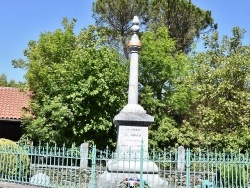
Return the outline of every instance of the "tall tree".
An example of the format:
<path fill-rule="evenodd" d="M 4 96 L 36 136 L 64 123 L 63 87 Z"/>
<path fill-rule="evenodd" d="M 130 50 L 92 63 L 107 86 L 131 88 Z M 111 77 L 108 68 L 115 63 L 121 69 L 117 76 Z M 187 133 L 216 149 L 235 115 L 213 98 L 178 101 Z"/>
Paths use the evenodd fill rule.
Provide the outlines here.
<path fill-rule="evenodd" d="M 12 80 L 8 81 L 7 76 L 6 74 L 1 74 L 0 77 L 0 86 L 5 87 L 14 87 L 19 88 L 23 87 L 24 83 L 20 82 L 17 83 L 15 80 Z"/>
<path fill-rule="evenodd" d="M 99 35 L 94 26 L 87 29 L 83 29 L 78 36 L 73 33 L 74 26 L 74 22 L 69 22 L 64 18 L 63 23 L 64 29 L 58 29 L 53 32 L 46 32 L 41 34 L 38 41 L 30 41 L 28 48 L 25 52 L 27 59 L 26 65 L 27 71 L 26 77 L 30 88 L 35 93 L 31 106 L 32 116 L 27 116 L 23 124 L 25 131 L 24 137 L 28 137 L 35 141 L 63 143 L 69 144 L 73 142 L 78 144 L 85 141 L 94 142 L 101 148 L 107 145 L 111 146 L 116 138 L 115 135 L 116 129 L 111 122 L 117 111 L 123 106 L 126 97 L 127 83 L 126 63 L 122 63 L 120 56 L 117 52 L 109 48 L 103 44 L 106 39 Z"/>
<path fill-rule="evenodd" d="M 0 77 L 0 86 L 4 86 L 4 87 L 8 85 L 7 76 L 6 74 L 1 74 Z"/>
<path fill-rule="evenodd" d="M 176 40 L 176 49 L 185 52 L 189 52 L 191 45 L 193 42 L 195 37 L 199 37 L 201 33 L 208 31 L 217 27 L 216 23 L 215 25 L 211 15 L 211 11 L 205 11 L 194 5 L 191 0 L 152 0 L 151 10 L 149 15 L 150 20 L 149 24 L 151 28 L 156 29 L 160 27 L 164 26 L 168 28 L 170 37 Z"/>
<path fill-rule="evenodd" d="M 128 35 L 130 33 L 131 21 L 135 15 L 139 16 L 140 20 L 141 20 L 141 24 L 145 24 L 147 20 L 147 10 L 149 7 L 148 1 L 142 0 L 97 0 L 93 4 L 93 17 L 95 18 L 97 26 L 102 28 L 106 30 L 106 33 L 109 37 L 109 42 L 114 48 L 119 48 L 126 57 L 128 57 L 127 47 Z"/>
<path fill-rule="evenodd" d="M 106 28 L 106 33 L 110 38 L 111 46 L 120 46 L 127 58 L 127 38 L 130 26 L 130 22 L 135 15 L 139 16 L 141 23 L 143 29 L 150 28 L 156 30 L 160 27 L 164 26 L 168 28 L 169 32 L 169 36 L 176 40 L 176 51 L 181 50 L 185 52 L 189 51 L 190 45 L 192 44 L 195 37 L 199 37 L 202 31 L 207 31 L 214 26 L 210 11 L 204 11 L 192 4 L 192 2 L 187 0 L 153 0 L 149 1 L 143 0 L 97 0 L 93 5 L 93 16 L 95 19 L 98 27 Z M 116 45 L 113 45 L 115 41 Z"/>

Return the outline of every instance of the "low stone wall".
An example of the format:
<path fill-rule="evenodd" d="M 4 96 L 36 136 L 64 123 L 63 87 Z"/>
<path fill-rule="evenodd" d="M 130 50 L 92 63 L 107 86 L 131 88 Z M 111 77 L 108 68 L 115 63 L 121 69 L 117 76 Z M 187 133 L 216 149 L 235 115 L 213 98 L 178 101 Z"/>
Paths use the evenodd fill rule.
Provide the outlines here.
<path fill-rule="evenodd" d="M 40 173 L 46 175 L 49 179 L 49 184 L 47 185 L 60 185 L 64 187 L 81 187 L 81 186 L 85 187 L 89 185 L 91 176 L 91 169 L 90 167 L 86 168 L 74 167 L 59 166 L 37 165 L 33 165 L 32 168 L 31 172 L 32 176 L 33 176 Z M 170 184 L 177 188 L 182 188 L 186 187 L 186 172 L 168 171 L 161 171 L 160 173 L 160 177 L 164 179 Z M 190 175 L 190 184 L 192 187 L 200 185 L 203 180 L 212 179 L 212 175 L 210 172 L 210 177 L 207 176 L 208 173 L 200 172 L 191 172 Z M 105 171 L 105 167 L 96 167 L 95 174 L 96 179 L 98 177 L 97 176 L 101 174 Z M 37 182 L 39 182 L 40 181 L 38 179 Z M 39 183 L 38 184 L 35 185 L 39 185 Z"/>
<path fill-rule="evenodd" d="M 82 187 L 80 186 L 86 187 L 89 183 L 91 175 L 91 169 L 89 168 L 71 167 L 70 165 L 69 167 L 65 166 L 57 166 L 49 165 L 51 166 L 45 165 L 33 165 L 31 171 L 31 179 L 30 177 L 31 184 L 38 185 L 44 185 L 44 184 L 49 187 L 51 186 L 58 185 L 65 187 Z"/>
<path fill-rule="evenodd" d="M 186 188 L 187 182 L 186 183 L 187 177 L 186 172 L 173 172 L 165 171 L 165 176 L 166 181 L 171 182 L 169 183 L 175 186 L 173 187 L 180 188 Z M 190 172 L 190 185 L 191 187 L 195 187 L 201 184 L 203 180 L 212 180 L 212 176 L 211 172 L 209 177 L 208 178 L 208 173 L 200 172 Z M 164 172 L 161 172 L 162 175 L 161 175 L 163 178 L 163 174 Z"/>

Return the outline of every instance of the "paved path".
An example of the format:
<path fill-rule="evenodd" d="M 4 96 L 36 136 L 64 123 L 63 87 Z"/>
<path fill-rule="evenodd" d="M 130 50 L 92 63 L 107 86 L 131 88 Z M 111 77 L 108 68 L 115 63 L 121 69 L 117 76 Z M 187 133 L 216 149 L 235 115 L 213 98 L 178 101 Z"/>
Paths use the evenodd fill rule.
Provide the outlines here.
<path fill-rule="evenodd" d="M 38 188 L 36 186 L 24 185 L 12 183 L 6 182 L 0 182 L 0 188 Z"/>

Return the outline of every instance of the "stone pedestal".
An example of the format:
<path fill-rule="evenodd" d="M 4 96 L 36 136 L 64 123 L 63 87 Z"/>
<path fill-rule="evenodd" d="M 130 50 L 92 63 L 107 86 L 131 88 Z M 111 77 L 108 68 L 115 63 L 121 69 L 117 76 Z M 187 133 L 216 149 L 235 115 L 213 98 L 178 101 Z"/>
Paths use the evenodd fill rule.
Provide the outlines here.
<path fill-rule="evenodd" d="M 168 183 L 159 177 L 159 169 L 155 163 L 148 160 L 148 127 L 154 120 L 154 118 L 146 113 L 146 112 L 140 105 L 136 104 L 127 104 L 119 114 L 114 117 L 114 122 L 117 126 L 118 130 L 117 143 L 116 154 L 114 158 L 110 160 L 107 164 L 107 168 L 105 172 L 99 176 L 98 181 L 98 187 L 106 186 L 109 187 L 115 187 L 126 178 L 133 178 L 135 177 L 139 179 L 142 178 L 147 181 L 150 187 L 155 187 L 159 188 L 168 187 Z"/>
<path fill-rule="evenodd" d="M 154 120 L 154 118 L 146 113 L 146 112 L 140 105 L 136 104 L 127 104 L 119 114 L 115 116 L 114 121 L 114 122 L 117 126 L 118 130 L 117 141 L 117 152 L 120 152 L 125 153 L 131 151 L 135 153 L 140 153 L 141 148 L 143 145 L 143 148 L 144 152 L 148 152 L 148 127 Z"/>
<path fill-rule="evenodd" d="M 106 171 L 102 174 L 101 175 L 99 181 L 98 188 L 104 188 L 108 187 L 109 188 L 119 188 L 119 185 L 122 185 L 122 181 L 123 181 L 125 177 L 135 177 L 139 178 L 140 176 L 140 174 L 136 173 L 115 173 Z M 143 179 L 146 180 L 147 180 L 148 184 L 149 187 L 154 188 L 174 188 L 174 186 L 169 184 L 168 182 L 161 179 L 158 174 L 143 174 Z"/>

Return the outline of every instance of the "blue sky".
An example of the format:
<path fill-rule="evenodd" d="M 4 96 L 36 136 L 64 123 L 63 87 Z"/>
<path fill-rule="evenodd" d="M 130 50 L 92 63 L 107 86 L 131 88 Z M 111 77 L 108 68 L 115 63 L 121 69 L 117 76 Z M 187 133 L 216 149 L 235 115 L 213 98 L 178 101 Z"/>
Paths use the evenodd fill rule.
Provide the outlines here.
<path fill-rule="evenodd" d="M 0 74 L 6 73 L 8 80 L 13 79 L 17 81 L 24 81 L 23 77 L 25 72 L 23 69 L 13 68 L 10 60 L 15 59 L 24 58 L 23 53 L 24 49 L 26 49 L 30 40 L 38 40 L 41 32 L 50 31 L 54 31 L 55 29 L 62 28 L 61 22 L 63 17 L 74 18 L 78 19 L 75 28 L 75 32 L 79 32 L 82 28 L 94 23 L 91 10 L 92 8 L 92 0 L 19 0 L 0 0 L 0 22 L 1 26 L 0 33 Z"/>
<path fill-rule="evenodd" d="M 212 16 L 219 27 L 218 29 L 220 33 L 220 35 L 227 35 L 231 36 L 231 31 L 233 27 L 238 26 L 241 28 L 243 28 L 248 32 L 245 35 L 244 40 L 244 44 L 250 44 L 250 1 L 248 0 L 242 0 L 238 1 L 232 0 L 192 0 L 193 3 L 202 9 L 212 11 Z"/>
<path fill-rule="evenodd" d="M 93 0 L 74 0 L 76 1 L 68 0 L 0 0 L 0 22 L 1 26 L 0 33 L 0 74 L 6 73 L 8 80 L 13 79 L 17 81 L 24 81 L 23 77 L 26 71 L 13 68 L 11 61 L 13 59 L 23 58 L 23 52 L 27 47 L 28 42 L 31 40 L 38 40 L 40 32 L 52 31 L 62 27 L 61 22 L 63 17 L 76 18 L 77 20 L 75 31 L 77 34 L 80 30 L 80 29 L 94 23 L 91 10 Z M 248 31 L 245 36 L 244 43 L 249 45 L 250 37 L 250 0 L 244 0 L 238 1 L 232 0 L 193 0 L 193 3 L 205 10 L 212 10 L 212 15 L 219 26 L 219 31 L 221 35 L 231 35 L 231 30 L 234 26 L 238 26 Z"/>

